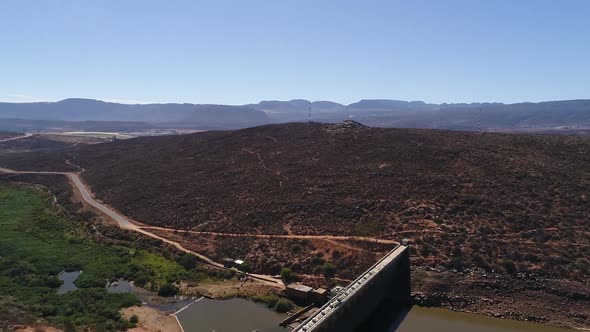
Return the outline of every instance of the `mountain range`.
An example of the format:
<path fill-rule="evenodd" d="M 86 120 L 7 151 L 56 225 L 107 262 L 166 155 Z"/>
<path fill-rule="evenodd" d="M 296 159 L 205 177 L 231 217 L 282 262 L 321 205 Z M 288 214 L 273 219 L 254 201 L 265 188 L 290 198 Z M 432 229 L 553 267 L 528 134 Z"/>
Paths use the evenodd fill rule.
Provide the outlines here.
<path fill-rule="evenodd" d="M 140 123 L 147 127 L 167 127 L 199 129 L 228 129 L 241 128 L 273 123 L 308 121 L 329 122 L 336 122 L 346 119 L 352 119 L 371 126 L 468 130 L 508 130 L 565 128 L 590 128 L 590 99 L 507 104 L 501 103 L 452 103 L 434 104 L 421 101 L 404 101 L 384 99 L 363 100 L 347 105 L 326 101 L 311 102 L 301 99 L 286 101 L 273 100 L 239 106 L 178 103 L 146 104 L 123 104 L 89 99 L 73 98 L 55 102 L 15 103 L 0 103 L 0 116 L 5 127 L 12 123 L 23 123 L 15 120 L 35 121 L 72 122 L 99 121 Z M 4 127 L 0 124 L 0 129 L 10 130 Z"/>
<path fill-rule="evenodd" d="M 0 119 L 8 119 L 78 122 L 93 121 L 141 122 L 145 125 L 157 125 L 172 127 L 203 128 L 240 128 L 269 123 L 270 119 L 264 112 L 245 106 L 238 106 L 170 103 L 164 104 L 123 104 L 89 99 L 73 98 L 55 102 L 17 103 L 0 103 Z"/>

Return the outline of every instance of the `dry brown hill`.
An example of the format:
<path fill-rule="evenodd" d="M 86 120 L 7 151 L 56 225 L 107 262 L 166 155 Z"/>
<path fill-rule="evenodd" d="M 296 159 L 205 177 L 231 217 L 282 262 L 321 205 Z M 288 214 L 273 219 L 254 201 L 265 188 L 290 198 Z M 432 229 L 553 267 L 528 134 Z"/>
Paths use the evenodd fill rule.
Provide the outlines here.
<path fill-rule="evenodd" d="M 587 276 L 590 227 L 589 191 L 590 183 L 590 139 L 581 137 L 537 135 L 487 134 L 430 130 L 369 128 L 351 122 L 338 124 L 299 123 L 265 126 L 233 131 L 208 132 L 182 136 L 146 137 L 112 143 L 77 147 L 48 155 L 19 155 L 3 158 L 2 165 L 18 168 L 67 169 L 62 160 L 71 159 L 87 170 L 82 174 L 99 198 L 142 223 L 172 228 L 238 233 L 367 235 L 392 239 L 411 238 L 418 243 L 418 259 L 457 268 L 476 265 L 489 269 L 509 264 L 501 260 L 515 261 L 519 270 L 540 270 L 563 276 Z M 546 246 L 563 245 L 563 249 L 547 252 Z M 566 250 L 567 243 L 575 244 Z"/>
<path fill-rule="evenodd" d="M 571 327 L 588 327 L 590 252 L 590 137 L 496 134 L 424 130 L 368 128 L 351 122 L 333 125 L 310 123 L 271 125 L 234 131 L 207 132 L 182 136 L 146 137 L 110 143 L 77 146 L 72 148 L 25 146 L 29 153 L 0 153 L 0 166 L 24 170 L 78 170 L 64 163 L 67 159 L 87 169 L 82 175 L 99 198 L 142 223 L 173 228 L 250 234 L 246 237 L 179 233 L 161 230 L 153 231 L 218 260 L 226 256 L 244 258 L 256 273 L 274 274 L 287 265 L 310 285 L 325 286 L 326 261 L 334 265 L 337 278 L 351 279 L 372 264 L 387 247 L 356 240 L 343 241 L 256 237 L 252 234 L 328 234 L 361 235 L 399 240 L 405 237 L 412 239 L 412 286 L 416 303 Z M 61 198 L 69 195 L 63 182 L 58 187 L 43 176 L 33 179 L 26 176 L 8 175 L 0 179 L 43 183 Z M 0 152 L 15 146 L 13 141 L 8 147 L 0 146 Z"/>

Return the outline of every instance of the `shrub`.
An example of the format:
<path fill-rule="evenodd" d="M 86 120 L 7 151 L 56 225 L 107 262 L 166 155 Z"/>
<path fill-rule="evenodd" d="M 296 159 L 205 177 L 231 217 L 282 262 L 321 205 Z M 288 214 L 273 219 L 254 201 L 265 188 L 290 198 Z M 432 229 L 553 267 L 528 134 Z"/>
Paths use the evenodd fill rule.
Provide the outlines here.
<path fill-rule="evenodd" d="M 327 262 L 322 265 L 323 274 L 325 277 L 325 278 L 329 279 L 335 276 L 336 271 L 336 267 L 332 264 L 328 262 Z"/>
<path fill-rule="evenodd" d="M 205 274 L 210 277 L 220 279 L 230 279 L 236 276 L 236 271 L 234 270 L 210 270 Z"/>
<path fill-rule="evenodd" d="M 178 263 L 182 266 L 187 270 L 191 270 L 197 266 L 197 257 L 194 255 L 187 253 L 183 255 L 178 259 Z"/>
<path fill-rule="evenodd" d="M 169 283 L 168 283 L 161 285 L 158 291 L 158 295 L 160 296 L 167 297 L 173 296 L 179 293 L 179 288 L 173 284 Z"/>
<path fill-rule="evenodd" d="M 275 311 L 280 313 L 284 313 L 289 311 L 293 309 L 294 306 L 292 302 L 289 300 L 281 298 L 281 299 L 278 300 L 274 308 Z"/>
<path fill-rule="evenodd" d="M 138 287 L 142 287 L 142 288 L 146 285 L 149 280 L 149 276 L 145 275 L 139 275 L 134 281 L 134 285 Z"/>
<path fill-rule="evenodd" d="M 297 277 L 294 272 L 290 269 L 285 267 L 285 268 L 282 269 L 280 274 L 281 278 L 285 284 L 291 283 L 297 279 Z"/>
<path fill-rule="evenodd" d="M 536 263 L 540 261 L 538 256 L 537 256 L 533 253 L 526 253 L 524 257 L 525 260 L 531 262 Z"/>
<path fill-rule="evenodd" d="M 139 321 L 138 316 L 134 314 L 134 315 L 131 316 L 129 321 L 131 322 L 129 323 L 136 325 Z"/>
<path fill-rule="evenodd" d="M 338 259 L 342 257 L 342 252 L 338 251 L 339 250 L 334 250 L 332 254 L 332 256 L 334 259 Z"/>
<path fill-rule="evenodd" d="M 490 270 L 491 268 L 489 264 L 485 261 L 484 257 L 477 253 L 472 255 L 473 262 L 474 262 L 476 266 L 480 267 L 486 270 Z"/>
<path fill-rule="evenodd" d="M 46 281 L 45 285 L 48 287 L 53 288 L 57 288 L 61 286 L 62 282 L 57 276 L 50 276 Z"/>
<path fill-rule="evenodd" d="M 256 295 L 250 298 L 256 302 L 261 302 L 266 303 L 269 308 L 275 308 L 279 300 L 278 296 L 277 296 L 273 294 L 270 294 L 266 295 Z"/>
<path fill-rule="evenodd" d="M 323 258 L 316 256 L 315 255 L 312 259 L 312 263 L 315 265 L 321 265 L 325 262 Z"/>
<path fill-rule="evenodd" d="M 420 250 L 420 255 L 423 257 L 427 257 L 429 256 L 431 252 L 430 248 L 427 244 L 423 243 L 420 247 L 419 252 Z"/>
<path fill-rule="evenodd" d="M 100 276 L 88 273 L 82 273 L 74 282 L 75 285 L 81 288 L 103 288 L 106 284 L 106 280 Z"/>
<path fill-rule="evenodd" d="M 450 261 L 448 267 L 451 268 L 458 270 L 462 270 L 464 266 L 464 263 L 461 257 L 453 257 Z"/>
<path fill-rule="evenodd" d="M 506 271 L 507 272 L 512 274 L 516 272 L 517 269 L 516 266 L 512 260 L 508 259 L 502 259 L 500 262 L 500 264 Z"/>

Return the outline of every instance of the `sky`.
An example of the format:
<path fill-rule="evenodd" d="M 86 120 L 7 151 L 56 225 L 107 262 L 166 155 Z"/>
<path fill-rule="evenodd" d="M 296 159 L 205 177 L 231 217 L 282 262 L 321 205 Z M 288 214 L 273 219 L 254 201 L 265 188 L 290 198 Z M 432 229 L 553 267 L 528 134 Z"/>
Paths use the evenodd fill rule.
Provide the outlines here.
<path fill-rule="evenodd" d="M 175 102 L 234 104 L 254 103 L 263 100 L 288 100 L 297 98 L 334 101 L 347 104 L 363 99 L 423 100 L 429 102 L 517 102 L 590 98 L 590 0 L 386 0 L 340 1 L 324 0 L 216 0 L 206 1 L 92 0 L 1 0 L 0 5 L 0 102 L 55 101 L 72 97 L 89 98 L 130 103 Z"/>

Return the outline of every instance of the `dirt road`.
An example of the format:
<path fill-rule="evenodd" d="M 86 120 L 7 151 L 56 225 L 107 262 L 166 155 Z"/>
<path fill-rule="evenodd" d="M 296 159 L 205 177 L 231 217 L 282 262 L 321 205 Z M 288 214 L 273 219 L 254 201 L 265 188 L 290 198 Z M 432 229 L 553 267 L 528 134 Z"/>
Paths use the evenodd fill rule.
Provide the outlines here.
<path fill-rule="evenodd" d="M 0 143 L 10 141 L 17 140 L 25 138 L 30 137 L 33 135 L 28 133 L 27 134 L 20 136 L 10 138 L 6 139 L 2 139 L 1 138 Z"/>
<path fill-rule="evenodd" d="M 350 236 L 328 235 L 306 235 L 290 234 L 286 235 L 280 234 L 249 234 L 229 233 L 225 233 L 201 231 L 184 230 L 151 226 L 137 226 L 142 229 L 150 229 L 166 231 L 204 235 L 214 235 L 236 237 L 246 237 L 269 238 L 307 239 L 316 239 L 329 241 L 330 240 L 336 241 L 357 240 L 376 243 L 398 245 L 397 241 L 382 239 L 368 237 Z"/>
<path fill-rule="evenodd" d="M 205 263 L 221 269 L 226 269 L 223 265 L 212 260 L 208 257 L 193 251 L 187 249 L 177 242 L 164 238 L 145 230 L 138 226 L 133 221 L 117 211 L 113 208 L 95 199 L 87 186 L 86 186 L 78 173 L 43 171 L 17 171 L 0 167 L 0 172 L 12 174 L 30 174 L 53 175 L 63 175 L 67 177 L 75 190 L 79 193 L 85 203 L 112 219 L 120 228 L 140 233 L 152 238 L 158 239 L 165 243 L 169 244 L 181 251 L 195 255 Z M 278 286 L 284 285 L 281 280 L 266 275 L 248 274 L 250 277 Z"/>
<path fill-rule="evenodd" d="M 84 171 L 81 167 L 79 172 L 28 171 L 18 171 L 0 167 L 0 172 L 14 174 L 62 175 L 67 177 L 74 190 L 79 193 L 84 202 L 116 222 L 120 228 L 140 233 L 173 246 L 179 250 L 196 256 L 205 263 L 218 268 L 226 269 L 222 264 L 214 261 L 206 256 L 185 248 L 178 242 L 157 235 L 149 231 L 148 229 L 168 231 L 186 232 L 194 234 L 213 235 L 243 237 L 274 238 L 309 239 L 316 239 L 328 241 L 334 241 L 357 240 L 387 244 L 398 244 L 396 241 L 366 237 L 358 237 L 331 235 L 301 235 L 291 234 L 285 235 L 263 234 L 247 234 L 204 232 L 185 230 L 181 230 L 151 226 L 142 226 L 137 222 L 120 213 L 115 209 L 95 199 L 87 185 L 85 184 L 80 175 Z M 247 274 L 256 279 L 275 285 L 283 285 L 281 280 L 267 275 Z M 67 161 L 68 165 L 77 166 Z"/>

